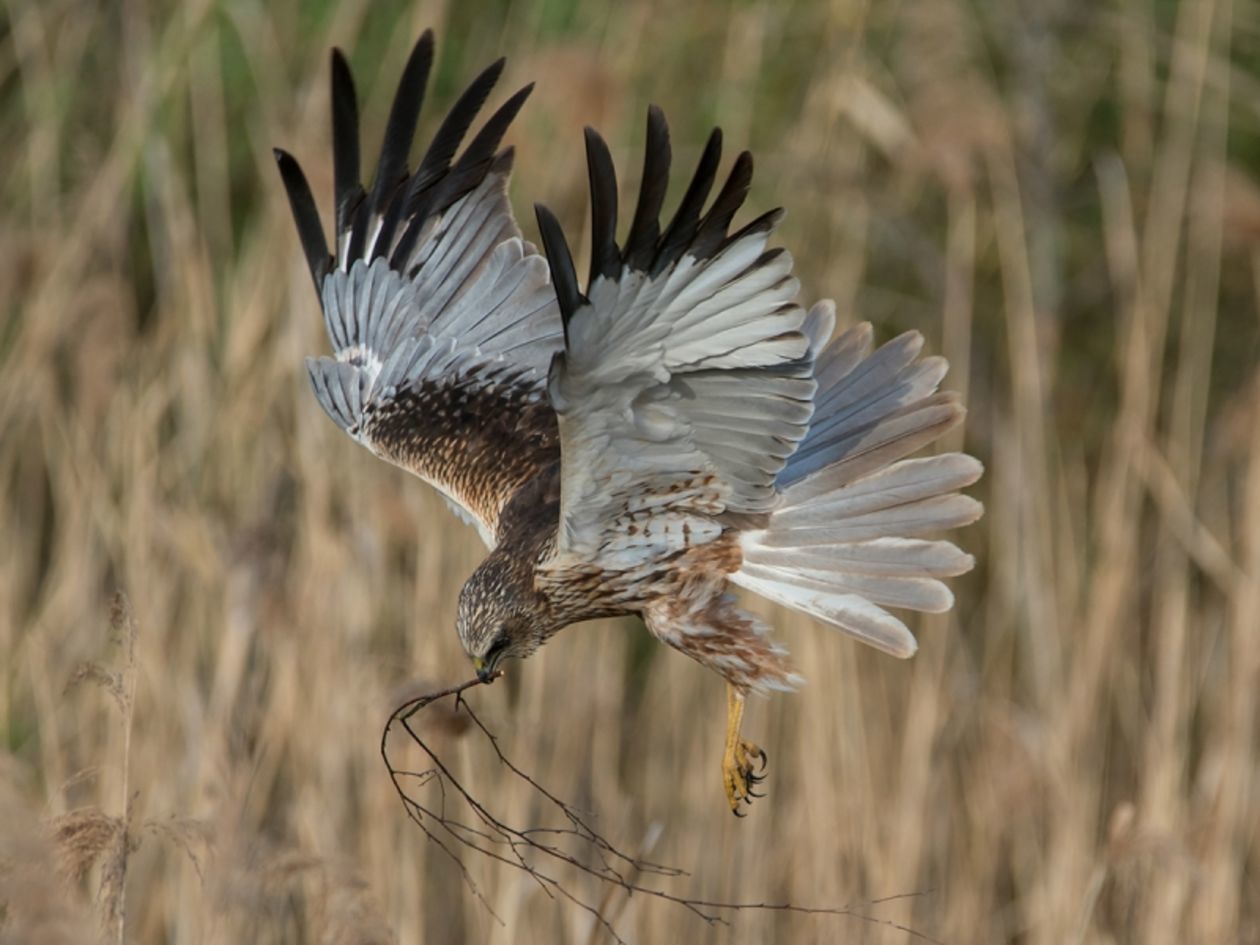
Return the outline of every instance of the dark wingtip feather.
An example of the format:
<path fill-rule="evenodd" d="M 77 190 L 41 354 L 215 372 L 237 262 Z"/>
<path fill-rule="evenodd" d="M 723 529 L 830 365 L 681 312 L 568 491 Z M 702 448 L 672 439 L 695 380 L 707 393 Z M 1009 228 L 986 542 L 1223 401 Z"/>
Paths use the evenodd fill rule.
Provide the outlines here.
<path fill-rule="evenodd" d="M 317 293 L 320 291 L 320 283 L 331 264 L 328 246 L 316 204 L 308 182 L 299 164 L 291 155 L 279 148 L 274 148 L 273 153 L 289 199 L 291 210 Z"/>
<path fill-rule="evenodd" d="M 440 212 L 479 184 L 494 165 L 500 143 L 507 130 L 535 86 L 531 83 L 516 92 L 488 119 L 462 154 L 451 171 L 436 190 L 440 191 L 426 206 L 426 213 Z"/>
<path fill-rule="evenodd" d="M 735 214 L 743 204 L 748 194 L 753 174 L 753 160 L 750 152 L 744 151 L 738 156 L 725 184 L 701 223 L 698 231 L 690 247 L 690 252 L 700 259 L 707 258 L 717 252 L 724 244 L 728 229 Z"/>
<path fill-rule="evenodd" d="M 405 211 L 405 201 L 398 199 L 399 191 L 408 176 L 408 160 L 433 63 L 433 32 L 427 29 L 415 44 L 403 70 L 387 122 L 370 201 L 371 214 L 382 214 L 382 223 L 372 243 L 372 258 L 382 256 L 393 243 L 395 231 Z"/>
<path fill-rule="evenodd" d="M 471 82 L 448 112 L 425 154 L 412 186 L 415 193 L 428 186 L 448 170 L 455 155 L 468 130 L 500 77 L 506 63 L 506 58 L 501 58 L 485 69 Z"/>
<path fill-rule="evenodd" d="M 558 301 L 567 345 L 569 324 L 573 315 L 586 301 L 579 289 L 576 272 L 570 251 L 562 229 L 558 221 L 548 208 L 541 204 L 535 204 L 536 216 Z"/>
<path fill-rule="evenodd" d="M 494 159 L 490 169 L 491 174 L 499 173 L 505 174 L 511 171 L 514 163 L 515 153 L 515 148 L 512 146 L 508 146 L 498 153 Z"/>
<path fill-rule="evenodd" d="M 427 29 L 413 47 L 403 71 L 388 118 L 373 188 L 373 206 L 379 210 L 385 198 L 405 175 L 407 162 L 433 62 L 433 32 Z"/>
<path fill-rule="evenodd" d="M 482 165 L 488 165 L 493 158 L 508 128 L 533 90 L 535 83 L 530 83 L 520 89 L 498 108 L 482 127 L 456 163 L 456 171 L 467 171 L 472 168 Z"/>
<path fill-rule="evenodd" d="M 623 251 L 626 264 L 638 270 L 646 270 L 651 266 L 660 234 L 659 218 L 667 190 L 671 158 L 669 131 L 663 111 L 655 104 L 648 108 L 642 179 L 636 209 Z"/>
<path fill-rule="evenodd" d="M 421 180 L 428 173 L 424 166 L 430 162 L 427 156 L 400 205 L 402 215 L 410 220 L 391 255 L 392 264 L 399 265 L 408 257 L 418 237 L 424 219 L 444 211 L 476 187 L 501 164 L 502 153 L 496 153 L 505 133 L 535 86 L 531 83 L 516 92 L 488 119 L 452 167 L 433 174 L 431 181 Z M 497 63 L 482 73 L 482 78 L 490 74 L 497 80 Z M 475 111 L 468 117 L 469 123 L 475 115 Z"/>
<path fill-rule="evenodd" d="M 359 120 L 357 96 L 351 70 L 341 50 L 334 48 L 331 54 L 331 94 L 333 133 L 334 195 L 335 228 L 338 235 L 345 231 L 355 208 L 363 195 L 360 166 Z"/>
<path fill-rule="evenodd" d="M 592 248 L 588 286 L 599 276 L 616 277 L 621 269 L 621 255 L 616 243 L 616 229 L 618 206 L 617 184 L 614 164 L 606 143 L 594 128 L 587 127 L 584 132 L 591 199 Z"/>
<path fill-rule="evenodd" d="M 491 151 L 496 150 L 508 128 L 534 90 L 536 83 L 530 82 L 513 94 L 491 117 L 475 139 L 474 144 L 484 147 Z"/>
<path fill-rule="evenodd" d="M 652 274 L 662 271 L 681 257 L 696 236 L 700 222 L 700 214 L 713 184 L 721 155 L 722 135 L 720 128 L 715 128 L 709 138 L 690 184 L 672 220 L 661 239 L 661 246 L 653 264 Z"/>
<path fill-rule="evenodd" d="M 749 235 L 756 232 L 768 233 L 774 230 L 786 215 L 786 211 L 782 208 L 775 208 L 762 214 L 736 232 L 726 237 L 716 252 Z"/>

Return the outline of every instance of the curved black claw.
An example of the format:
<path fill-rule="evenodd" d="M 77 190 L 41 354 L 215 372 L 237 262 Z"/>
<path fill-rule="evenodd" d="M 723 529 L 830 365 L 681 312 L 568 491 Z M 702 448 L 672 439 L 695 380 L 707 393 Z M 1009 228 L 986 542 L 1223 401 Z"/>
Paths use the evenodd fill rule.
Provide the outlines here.
<path fill-rule="evenodd" d="M 742 805 L 750 805 L 753 799 L 765 797 L 766 793 L 756 791 L 755 787 L 765 780 L 768 763 L 768 757 L 765 751 L 755 744 L 747 742 L 740 742 L 732 756 L 724 764 L 724 776 L 726 780 L 727 796 L 733 813 L 739 818 L 747 815 Z"/>

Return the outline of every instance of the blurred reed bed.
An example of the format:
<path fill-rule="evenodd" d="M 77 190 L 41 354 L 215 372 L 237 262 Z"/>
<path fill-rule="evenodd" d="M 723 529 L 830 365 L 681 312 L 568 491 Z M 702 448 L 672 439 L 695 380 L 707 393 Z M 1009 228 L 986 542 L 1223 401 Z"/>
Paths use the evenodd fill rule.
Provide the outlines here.
<path fill-rule="evenodd" d="M 301 357 L 327 344 L 269 152 L 278 143 L 300 155 L 319 193 L 331 192 L 326 49 L 344 46 L 357 70 L 369 136 L 379 132 L 404 55 L 424 26 L 438 31 L 439 65 L 421 133 L 484 62 L 510 56 L 502 90 L 539 82 L 514 131 L 518 213 L 528 234 L 536 199 L 578 227 L 586 212 L 580 127 L 599 126 L 633 187 L 647 102 L 667 109 L 679 165 L 693 160 L 711 123 L 758 159 L 751 207 L 788 206 L 783 231 L 808 297 L 835 296 L 846 319 L 872 318 L 882 338 L 915 327 L 954 365 L 949 382 L 972 406 L 962 444 L 986 461 L 986 517 L 960 539 L 980 560 L 948 617 L 920 620 L 921 654 L 903 665 L 766 606 L 810 683 L 803 692 L 752 706 L 747 731 L 771 750 L 770 798 L 735 823 L 718 793 L 722 684 L 628 623 L 570 631 L 475 700 L 511 756 L 632 851 L 660 831 L 650 858 L 689 870 L 686 892 L 700 897 L 833 904 L 918 892 L 869 911 L 943 942 L 1246 942 L 1260 939 L 1260 782 L 1256 774 L 1260 641 L 1260 384 L 1257 329 L 1260 5 L 1249 3 L 928 2 L 456 3 L 123 0 L 116 4 L 10 0 L 0 11 L 0 525 L 1 939 L 220 942 L 601 941 L 588 916 L 553 901 L 521 874 L 472 860 L 469 870 L 503 922 L 483 909 L 444 856 L 406 822 L 376 752 L 381 723 L 401 697 L 469 675 L 452 629 L 457 589 L 482 552 L 429 490 L 347 442 L 308 395 Z M 745 915 L 729 930 L 647 900 L 605 902 L 630 941 L 907 941 L 890 925 L 784 915 Z M 433 735 L 471 783 L 520 823 L 532 801 L 454 726 Z M 134 649 L 110 636 L 115 590 L 131 598 Z"/>

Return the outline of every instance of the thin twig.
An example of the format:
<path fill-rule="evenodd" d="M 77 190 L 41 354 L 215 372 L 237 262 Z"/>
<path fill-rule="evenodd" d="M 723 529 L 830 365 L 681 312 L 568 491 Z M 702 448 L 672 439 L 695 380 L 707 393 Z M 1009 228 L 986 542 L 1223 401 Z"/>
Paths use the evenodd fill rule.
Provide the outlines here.
<path fill-rule="evenodd" d="M 687 877 L 687 872 L 625 853 L 602 835 L 575 809 L 514 764 L 504 753 L 498 740 L 472 709 L 463 694 L 483 682 L 475 679 L 406 701 L 390 714 L 381 736 L 381 754 L 395 788 L 410 819 L 455 862 L 466 885 L 495 919 L 502 923 L 457 852 L 459 846 L 528 874 L 549 898 L 563 898 L 584 911 L 620 945 L 625 945 L 602 909 L 578 896 L 556 876 L 533 862 L 538 859 L 576 871 L 629 894 L 638 893 L 681 907 L 710 924 L 730 924 L 724 914 L 752 910 L 853 917 L 865 922 L 893 928 L 932 945 L 942 944 L 921 932 L 863 911 L 882 904 L 928 894 L 924 891 L 894 895 L 845 906 L 815 907 L 792 903 L 744 902 L 699 899 L 642 884 L 637 877 L 642 874 L 669 879 Z M 548 803 L 568 825 L 513 827 L 498 818 L 466 788 L 417 732 L 411 721 L 417 713 L 436 701 L 453 696 L 455 711 L 464 711 L 494 751 L 499 763 Z M 393 726 L 399 725 L 426 755 L 433 767 L 420 771 L 396 767 L 389 758 L 388 739 Z M 437 783 L 440 801 L 436 809 L 426 806 L 409 791 Z M 474 822 L 469 824 L 447 813 L 448 791 L 472 813 Z M 565 846 L 571 842 L 579 845 L 576 854 Z"/>

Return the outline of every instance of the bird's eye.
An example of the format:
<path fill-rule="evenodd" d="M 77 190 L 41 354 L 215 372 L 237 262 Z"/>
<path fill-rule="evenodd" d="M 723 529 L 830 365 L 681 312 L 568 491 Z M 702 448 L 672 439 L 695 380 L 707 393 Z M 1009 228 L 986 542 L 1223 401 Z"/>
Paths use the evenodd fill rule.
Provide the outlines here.
<path fill-rule="evenodd" d="M 488 665 L 494 666 L 498 659 L 504 652 L 510 644 L 510 640 L 506 632 L 501 630 L 486 652 L 485 660 Z"/>

